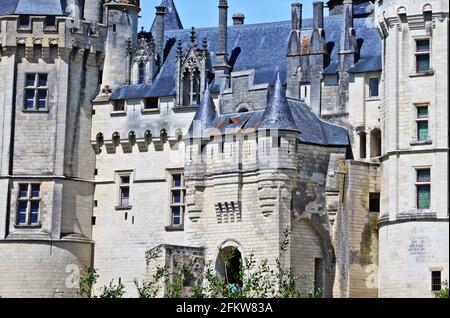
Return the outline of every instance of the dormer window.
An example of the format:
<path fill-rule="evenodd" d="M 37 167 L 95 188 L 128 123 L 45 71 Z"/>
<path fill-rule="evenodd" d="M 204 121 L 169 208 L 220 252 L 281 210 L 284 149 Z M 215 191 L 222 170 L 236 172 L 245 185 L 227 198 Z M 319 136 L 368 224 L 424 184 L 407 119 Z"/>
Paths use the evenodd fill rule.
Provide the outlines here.
<path fill-rule="evenodd" d="M 200 104 L 200 90 L 201 84 L 200 73 L 198 70 L 190 71 L 186 70 L 183 75 L 183 106 L 190 106 L 194 105 L 195 106 Z"/>

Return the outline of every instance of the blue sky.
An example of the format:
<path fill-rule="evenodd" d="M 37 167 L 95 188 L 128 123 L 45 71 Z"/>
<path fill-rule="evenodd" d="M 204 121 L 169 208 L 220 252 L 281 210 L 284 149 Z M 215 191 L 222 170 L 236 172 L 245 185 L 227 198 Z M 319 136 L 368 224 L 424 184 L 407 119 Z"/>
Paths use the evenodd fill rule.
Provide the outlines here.
<path fill-rule="evenodd" d="M 245 24 L 290 20 L 291 16 L 291 4 L 295 2 L 299 2 L 303 3 L 303 14 L 304 18 L 310 18 L 312 15 L 312 4 L 313 0 L 305 0 L 301 1 L 291 0 L 228 0 L 229 6 L 229 24 L 232 24 L 231 16 L 237 12 L 241 12 L 245 14 L 246 18 Z M 185 29 L 194 26 L 197 28 L 204 27 L 209 27 L 218 25 L 218 0 L 176 0 L 174 1 Z M 155 6 L 159 4 L 162 0 L 141 0 L 141 13 L 140 26 L 143 26 L 148 31 L 154 18 Z M 327 9 L 324 10 L 326 15 Z"/>

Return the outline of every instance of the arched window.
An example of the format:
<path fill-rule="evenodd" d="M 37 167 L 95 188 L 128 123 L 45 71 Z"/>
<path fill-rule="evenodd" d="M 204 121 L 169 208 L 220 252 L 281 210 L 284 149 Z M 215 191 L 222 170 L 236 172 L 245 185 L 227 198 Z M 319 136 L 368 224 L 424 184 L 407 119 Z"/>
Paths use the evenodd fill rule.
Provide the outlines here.
<path fill-rule="evenodd" d="M 359 149 L 360 147 L 359 154 L 359 158 L 362 159 L 366 159 L 367 155 L 366 154 L 366 133 L 364 132 L 360 132 L 359 135 Z"/>
<path fill-rule="evenodd" d="M 138 83 L 141 84 L 145 84 L 145 64 L 142 60 L 139 64 L 138 70 L 139 72 Z"/>

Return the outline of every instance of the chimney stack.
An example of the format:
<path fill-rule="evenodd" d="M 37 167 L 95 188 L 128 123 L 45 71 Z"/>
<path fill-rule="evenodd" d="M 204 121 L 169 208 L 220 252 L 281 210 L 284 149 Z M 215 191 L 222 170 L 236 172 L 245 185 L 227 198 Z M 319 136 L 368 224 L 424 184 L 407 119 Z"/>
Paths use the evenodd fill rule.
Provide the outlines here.
<path fill-rule="evenodd" d="M 303 5 L 300 3 L 293 3 L 292 6 L 292 30 L 301 30 L 302 26 L 302 9 Z"/>
<path fill-rule="evenodd" d="M 228 5 L 227 0 L 219 0 L 219 37 L 218 46 L 216 54 L 217 58 L 216 65 L 223 68 L 228 66 L 227 45 L 227 29 L 228 9 Z"/>
<path fill-rule="evenodd" d="M 238 13 L 234 14 L 232 18 L 233 20 L 233 24 L 236 25 L 243 25 L 245 21 L 245 15 L 242 13 Z"/>
<path fill-rule="evenodd" d="M 164 38 L 164 17 L 166 13 L 166 8 L 163 6 L 157 6 L 156 9 L 155 28 L 155 32 L 154 36 L 155 40 L 155 51 L 157 56 L 159 56 L 159 60 L 161 65 L 162 65 L 164 56 L 164 45 L 165 47 Z"/>
<path fill-rule="evenodd" d="M 320 1 L 317 1 L 313 2 L 313 28 L 318 29 L 323 29 L 324 25 L 324 3 Z"/>

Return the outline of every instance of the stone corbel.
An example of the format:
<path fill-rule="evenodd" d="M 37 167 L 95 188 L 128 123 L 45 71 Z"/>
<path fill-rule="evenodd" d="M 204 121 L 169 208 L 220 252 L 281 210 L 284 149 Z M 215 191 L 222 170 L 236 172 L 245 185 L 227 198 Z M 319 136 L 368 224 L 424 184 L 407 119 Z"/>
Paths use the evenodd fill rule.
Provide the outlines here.
<path fill-rule="evenodd" d="M 113 140 L 108 140 L 110 141 L 104 141 L 104 144 L 106 148 L 107 153 L 110 154 L 114 154 L 116 153 L 116 149 L 117 145 L 116 144 Z"/>
<path fill-rule="evenodd" d="M 193 183 L 187 187 L 186 197 L 186 201 L 188 216 L 191 221 L 195 223 L 200 219 L 202 211 L 203 203 L 203 199 L 204 185 Z"/>
<path fill-rule="evenodd" d="M 271 183 L 263 183 L 258 186 L 258 193 L 259 207 L 262 214 L 267 217 L 273 214 L 276 208 L 277 204 L 278 194 L 279 190 L 275 183 L 269 184 Z"/>
<path fill-rule="evenodd" d="M 148 152 L 149 146 L 149 142 L 144 138 L 138 138 L 140 139 L 136 139 L 136 143 L 138 146 L 140 152 Z"/>

